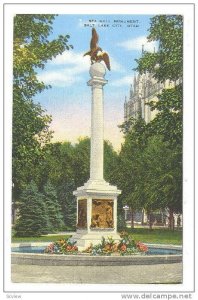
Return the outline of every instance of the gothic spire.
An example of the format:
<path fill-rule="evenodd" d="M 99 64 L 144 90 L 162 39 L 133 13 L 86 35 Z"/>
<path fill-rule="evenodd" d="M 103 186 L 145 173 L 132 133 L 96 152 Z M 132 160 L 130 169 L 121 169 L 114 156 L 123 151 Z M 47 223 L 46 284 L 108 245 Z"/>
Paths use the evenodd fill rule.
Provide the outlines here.
<path fill-rule="evenodd" d="M 130 100 L 133 96 L 133 87 L 131 83 L 130 88 Z"/>
<path fill-rule="evenodd" d="M 133 85 L 134 91 L 134 95 L 136 92 L 136 88 L 137 90 L 136 84 L 137 86 L 136 74 L 134 74 L 134 81 Z"/>
<path fill-rule="evenodd" d="M 136 80 L 136 74 L 134 74 L 134 88 L 135 90 Z"/>

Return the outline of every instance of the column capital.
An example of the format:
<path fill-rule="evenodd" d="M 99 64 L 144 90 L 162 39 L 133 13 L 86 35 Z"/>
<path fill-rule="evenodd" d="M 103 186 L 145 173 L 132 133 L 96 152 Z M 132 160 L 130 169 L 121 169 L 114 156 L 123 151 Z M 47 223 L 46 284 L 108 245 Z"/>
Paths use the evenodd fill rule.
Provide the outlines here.
<path fill-rule="evenodd" d="M 102 87 L 109 82 L 105 79 L 101 77 L 97 77 L 95 76 L 87 82 L 88 87 L 89 86 L 96 87 Z"/>

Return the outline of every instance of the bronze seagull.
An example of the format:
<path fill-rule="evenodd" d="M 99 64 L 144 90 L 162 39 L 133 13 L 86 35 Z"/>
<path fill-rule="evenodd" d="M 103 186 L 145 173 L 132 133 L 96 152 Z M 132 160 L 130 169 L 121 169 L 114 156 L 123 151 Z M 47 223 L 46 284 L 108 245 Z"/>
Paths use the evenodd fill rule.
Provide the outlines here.
<path fill-rule="evenodd" d="M 91 60 L 91 64 L 93 64 L 95 62 L 99 62 L 103 60 L 104 61 L 106 66 L 109 71 L 111 70 L 110 63 L 110 61 L 108 53 L 103 51 L 98 45 L 99 36 L 98 35 L 95 29 L 96 28 L 92 28 L 92 37 L 90 43 L 90 50 L 84 54 L 84 56 L 89 55 Z"/>

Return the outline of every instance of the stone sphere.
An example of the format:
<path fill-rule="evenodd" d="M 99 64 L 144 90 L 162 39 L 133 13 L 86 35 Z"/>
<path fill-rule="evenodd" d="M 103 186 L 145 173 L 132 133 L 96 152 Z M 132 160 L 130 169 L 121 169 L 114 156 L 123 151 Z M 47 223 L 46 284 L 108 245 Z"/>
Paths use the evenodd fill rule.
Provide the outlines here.
<path fill-rule="evenodd" d="M 106 72 L 105 66 L 101 63 L 97 62 L 93 64 L 92 64 L 90 68 L 90 72 L 89 70 L 90 75 L 92 78 L 95 77 L 104 77 Z"/>

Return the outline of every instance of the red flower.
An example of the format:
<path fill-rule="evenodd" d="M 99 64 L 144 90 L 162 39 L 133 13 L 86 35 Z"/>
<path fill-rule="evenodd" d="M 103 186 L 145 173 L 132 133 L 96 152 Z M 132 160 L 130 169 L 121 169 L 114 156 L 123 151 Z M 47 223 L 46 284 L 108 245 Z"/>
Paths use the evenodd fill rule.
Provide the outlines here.
<path fill-rule="evenodd" d="M 128 247 L 124 244 L 122 244 L 121 249 L 120 247 L 121 251 L 125 252 L 127 248 Z"/>
<path fill-rule="evenodd" d="M 142 252 L 147 252 L 148 251 L 148 247 L 144 244 L 140 242 L 136 242 L 138 243 L 136 245 L 138 249 Z"/>
<path fill-rule="evenodd" d="M 72 249 L 72 247 L 73 246 L 70 245 L 66 246 L 66 250 L 69 251 L 73 250 Z"/>

